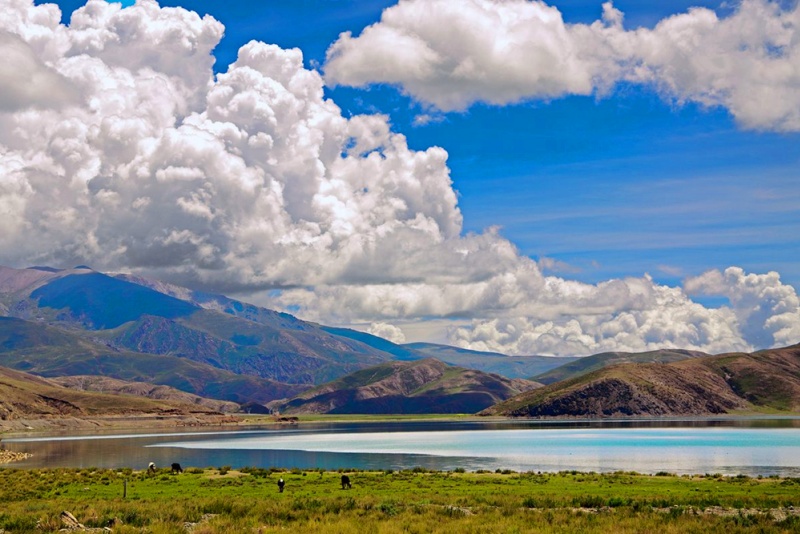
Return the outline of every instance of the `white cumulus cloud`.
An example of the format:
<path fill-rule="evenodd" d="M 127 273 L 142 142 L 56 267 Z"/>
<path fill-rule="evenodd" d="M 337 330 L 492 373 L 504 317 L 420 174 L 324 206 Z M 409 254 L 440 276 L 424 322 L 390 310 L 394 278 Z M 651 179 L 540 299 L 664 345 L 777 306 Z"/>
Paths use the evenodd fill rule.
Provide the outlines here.
<path fill-rule="evenodd" d="M 367 332 L 371 334 L 388 340 L 394 343 L 401 344 L 405 342 L 406 338 L 401 328 L 391 324 L 382 322 L 371 323 L 367 331 Z"/>
<path fill-rule="evenodd" d="M 664 19 L 652 28 L 624 29 L 623 14 L 609 2 L 602 5 L 602 18 L 591 24 L 566 24 L 557 8 L 535 0 L 465 0 L 457 3 L 444 0 L 407 0 L 385 10 L 380 21 L 368 27 L 357 37 L 346 31 L 328 50 L 324 73 L 329 83 L 358 86 L 374 83 L 396 84 L 416 99 L 445 111 L 462 110 L 477 101 L 500 105 L 531 99 L 547 99 L 570 95 L 604 94 L 620 81 L 645 84 L 661 92 L 666 98 L 678 102 L 696 102 L 706 106 L 725 106 L 745 128 L 784 131 L 800 131 L 800 7 L 783 8 L 781 4 L 764 0 L 743 0 L 729 17 L 719 18 L 714 11 L 700 7 Z"/>
<path fill-rule="evenodd" d="M 322 75 L 303 67 L 302 52 L 253 41 L 240 48 L 236 61 L 214 77 L 212 50 L 225 30 L 218 21 L 180 8 L 162 8 L 152 0 L 140 0 L 130 7 L 93 0 L 72 15 L 70 26 L 61 25 L 57 7 L 24 0 L 0 0 L 0 44 L 7 43 L 31 79 L 44 79 L 66 92 L 49 95 L 34 84 L 26 92 L 0 68 L 0 264 L 71 266 L 84 263 L 103 270 L 125 270 L 182 284 L 247 295 L 261 302 L 325 323 L 370 324 L 376 334 L 400 341 L 404 332 L 394 325 L 422 321 L 451 325 L 450 340 L 463 346 L 512 353 L 585 354 L 599 350 L 639 350 L 668 345 L 714 351 L 767 346 L 797 340 L 796 294 L 769 275 L 707 275 L 686 284 L 693 291 L 724 291 L 733 306 L 710 310 L 692 301 L 682 289 L 660 285 L 646 277 L 587 284 L 547 275 L 494 228 L 465 235 L 444 149 L 412 150 L 383 115 L 344 117 L 336 104 L 324 96 Z M 559 49 L 572 30 L 559 26 L 536 45 L 543 65 L 552 56 L 570 62 Z M 588 88 L 565 67 L 560 77 L 539 77 L 543 95 Z M 562 24 L 557 11 L 537 3 L 522 24 Z M 619 31 L 620 15 L 609 8 L 600 31 Z M 509 95 L 529 82 L 522 72 L 509 85 Z M 543 260 L 542 267 L 563 272 L 565 266 Z M 747 280 L 765 278 L 757 292 Z"/>
<path fill-rule="evenodd" d="M 729 267 L 723 271 L 713 270 L 687 280 L 684 285 L 687 293 L 715 296 L 722 296 L 727 298 L 741 328 L 744 338 L 754 346 L 763 347 L 796 343 L 800 336 L 800 300 L 794 287 L 781 282 L 779 274 L 775 272 L 764 274 L 745 273 L 740 267 Z"/>

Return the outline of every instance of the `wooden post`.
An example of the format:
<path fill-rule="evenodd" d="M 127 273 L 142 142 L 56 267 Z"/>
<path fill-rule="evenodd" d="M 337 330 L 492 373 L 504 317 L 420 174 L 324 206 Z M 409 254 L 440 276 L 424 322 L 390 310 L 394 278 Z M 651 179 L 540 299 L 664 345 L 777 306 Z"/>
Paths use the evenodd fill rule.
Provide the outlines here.
<path fill-rule="evenodd" d="M 127 494 L 127 479 L 124 479 L 123 486 L 123 498 L 126 498 Z"/>

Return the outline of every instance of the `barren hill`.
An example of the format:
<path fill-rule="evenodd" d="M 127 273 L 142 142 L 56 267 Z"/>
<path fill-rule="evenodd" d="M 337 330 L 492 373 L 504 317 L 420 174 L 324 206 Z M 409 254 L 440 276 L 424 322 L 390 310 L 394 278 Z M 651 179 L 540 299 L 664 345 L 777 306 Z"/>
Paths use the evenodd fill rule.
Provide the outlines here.
<path fill-rule="evenodd" d="M 689 359 L 667 364 L 624 364 L 606 368 L 522 394 L 484 410 L 481 414 L 538 417 L 558 417 L 567 416 L 584 417 L 704 415 L 728 413 L 744 410 L 761 411 L 800 411 L 800 344 L 788 348 L 767 350 L 751 353 L 735 353 Z"/>
<path fill-rule="evenodd" d="M 207 398 L 184 392 L 168 386 L 141 382 L 131 382 L 102 376 L 84 375 L 53 378 L 49 381 L 72 390 L 103 393 L 115 395 L 125 395 L 180 403 L 186 405 L 192 405 L 216 412 L 231 413 L 240 411 L 240 405 L 234 402 Z"/>
<path fill-rule="evenodd" d="M 678 349 L 664 349 L 638 353 L 622 352 L 606 352 L 580 358 L 573 361 L 566 362 L 562 365 L 533 376 L 531 379 L 546 384 L 550 384 L 572 378 L 607 367 L 627 363 L 670 363 L 692 358 L 708 356 L 708 354 L 702 352 Z"/>
<path fill-rule="evenodd" d="M 88 417 L 122 415 L 130 416 L 139 415 L 165 415 L 218 414 L 219 412 L 198 404 L 181 402 L 174 400 L 157 400 L 135 396 L 88 392 L 67 388 L 47 379 L 26 373 L 0 367 L 0 421 L 19 419 L 73 416 L 74 417 Z"/>

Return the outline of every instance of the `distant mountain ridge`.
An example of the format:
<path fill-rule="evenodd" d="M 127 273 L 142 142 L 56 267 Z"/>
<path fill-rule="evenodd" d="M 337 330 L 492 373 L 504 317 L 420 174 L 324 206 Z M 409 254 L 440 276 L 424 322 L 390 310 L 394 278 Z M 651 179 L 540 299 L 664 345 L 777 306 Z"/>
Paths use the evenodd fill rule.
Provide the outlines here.
<path fill-rule="evenodd" d="M 537 383 L 519 379 L 510 379 L 480 371 L 450 366 L 440 361 L 431 358 L 412 362 L 397 361 L 383 364 L 362 370 L 309 390 L 288 401 L 277 405 L 283 413 L 369 413 L 373 414 L 428 413 L 473 413 L 530 388 L 539 387 Z"/>
<path fill-rule="evenodd" d="M 361 368 L 394 359 L 393 355 L 356 340 L 329 334 L 317 325 L 302 321 L 289 315 L 259 308 L 219 296 L 211 296 L 162 284 L 171 294 L 162 293 L 148 286 L 160 287 L 155 283 L 141 285 L 142 279 L 131 277 L 113 277 L 84 268 L 60 271 L 28 269 L 20 270 L 0 267 L 0 301 L 9 316 L 42 322 L 80 333 L 116 349 L 187 358 L 240 374 L 252 375 L 288 384 L 308 384 L 321 383 Z"/>
<path fill-rule="evenodd" d="M 510 378 L 523 378 L 539 381 L 534 376 L 576 361 L 582 359 L 577 357 L 525 356 L 509 356 L 498 353 L 476 351 L 453 346 L 429 343 L 410 343 L 402 346 L 428 357 L 435 358 L 452 365 L 476 369 L 490 373 L 495 373 Z"/>
<path fill-rule="evenodd" d="M 590 417 L 641 416 L 699 416 L 747 411 L 774 411 L 797 412 L 800 408 L 800 344 L 785 348 L 760 351 L 753 353 L 735 353 L 686 359 L 670 363 L 629 363 L 607 367 L 521 394 L 482 411 L 482 415 L 501 415 L 517 417 Z"/>

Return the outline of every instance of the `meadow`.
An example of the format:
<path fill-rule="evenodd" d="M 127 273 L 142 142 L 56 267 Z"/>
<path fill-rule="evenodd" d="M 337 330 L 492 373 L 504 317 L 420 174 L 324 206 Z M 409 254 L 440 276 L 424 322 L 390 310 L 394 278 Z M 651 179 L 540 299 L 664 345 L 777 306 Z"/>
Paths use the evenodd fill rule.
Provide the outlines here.
<path fill-rule="evenodd" d="M 190 468 L 177 475 L 164 468 L 154 474 L 126 469 L 0 469 L 0 532 L 53 532 L 62 528 L 61 511 L 69 511 L 89 530 L 112 526 L 113 532 L 185 533 L 248 532 L 390 533 L 465 532 L 497 533 L 530 532 L 564 533 L 581 532 L 727 532 L 800 532 L 800 479 L 731 477 L 717 475 L 677 476 L 664 473 L 652 476 L 623 472 L 608 474 L 569 472 L 554 473 L 476 472 L 432 472 L 419 468 L 402 471 L 346 471 L 354 486 L 348 490 L 340 489 L 340 472 L 246 468 L 236 471 L 223 466 L 218 468 Z M 277 480 L 282 477 L 286 482 L 285 492 L 279 494 Z"/>

